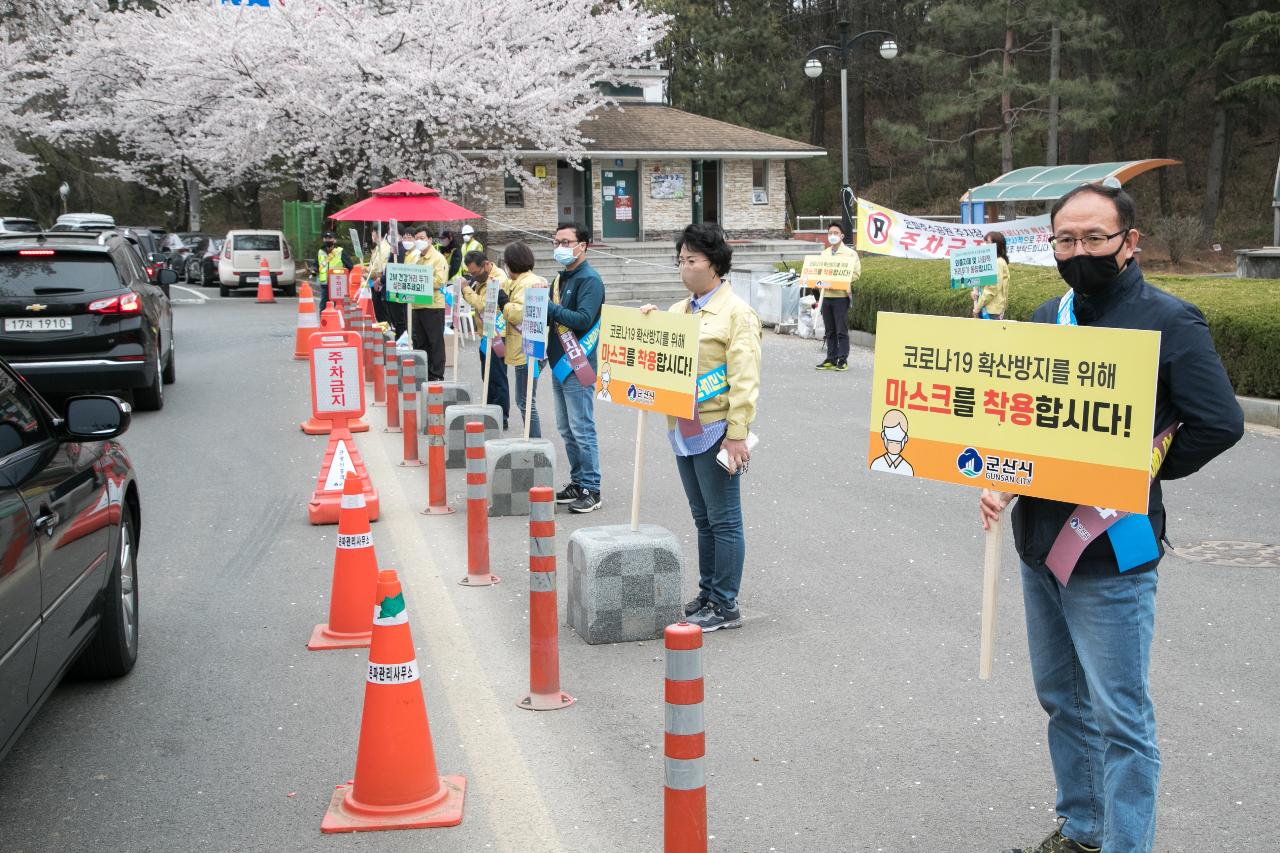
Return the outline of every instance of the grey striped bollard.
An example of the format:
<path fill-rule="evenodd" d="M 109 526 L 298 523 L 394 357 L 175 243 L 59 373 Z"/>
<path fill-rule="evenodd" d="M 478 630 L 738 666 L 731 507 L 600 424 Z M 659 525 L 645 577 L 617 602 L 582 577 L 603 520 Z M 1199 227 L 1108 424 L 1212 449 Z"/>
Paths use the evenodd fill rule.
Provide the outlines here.
<path fill-rule="evenodd" d="M 399 360 L 395 340 L 387 339 L 384 343 L 384 351 L 386 394 L 386 432 L 397 433 L 401 431 L 400 416 Z"/>
<path fill-rule="evenodd" d="M 520 709 L 545 711 L 565 708 L 574 703 L 574 698 L 560 689 L 558 646 L 558 611 L 557 607 L 554 504 L 554 490 L 549 487 L 534 487 L 529 490 L 530 521 L 529 525 L 530 615 L 530 693 L 516 704 Z"/>
<path fill-rule="evenodd" d="M 486 476 L 485 447 L 485 425 L 480 422 L 468 422 L 465 426 L 466 486 L 468 542 L 467 549 L 468 574 L 458 582 L 466 586 L 488 586 L 499 582 L 500 578 L 490 573 Z"/>
<path fill-rule="evenodd" d="M 703 709 L 704 689 L 702 659 L 702 633 L 699 627 L 682 622 L 666 626 L 665 734 L 664 853 L 707 853 L 707 816 L 704 761 L 705 743 Z"/>

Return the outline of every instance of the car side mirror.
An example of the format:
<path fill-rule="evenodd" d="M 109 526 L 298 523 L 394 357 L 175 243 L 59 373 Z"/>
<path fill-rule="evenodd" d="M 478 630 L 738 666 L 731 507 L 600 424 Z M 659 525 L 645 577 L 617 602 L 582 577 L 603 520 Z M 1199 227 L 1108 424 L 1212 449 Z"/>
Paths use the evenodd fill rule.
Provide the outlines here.
<path fill-rule="evenodd" d="M 162 287 L 166 287 L 177 282 L 177 271 L 166 268 L 158 271 L 157 276 L 156 283 Z"/>
<path fill-rule="evenodd" d="M 117 437 L 127 430 L 131 421 L 131 407 L 120 399 L 107 395 L 84 395 L 70 398 L 65 404 L 63 432 L 66 440 L 87 441 L 102 441 Z"/>

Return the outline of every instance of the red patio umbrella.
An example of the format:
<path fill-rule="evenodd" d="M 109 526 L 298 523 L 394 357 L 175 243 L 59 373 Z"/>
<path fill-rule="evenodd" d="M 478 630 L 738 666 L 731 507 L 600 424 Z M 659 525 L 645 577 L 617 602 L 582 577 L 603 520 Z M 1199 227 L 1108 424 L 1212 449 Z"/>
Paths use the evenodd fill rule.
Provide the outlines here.
<path fill-rule="evenodd" d="M 482 218 L 478 214 L 442 198 L 437 190 L 406 180 L 399 180 L 389 185 L 373 190 L 371 196 L 356 203 L 334 214 L 329 218 L 339 221 L 388 221 L 394 219 L 400 222 L 421 221 L 439 221 Z"/>

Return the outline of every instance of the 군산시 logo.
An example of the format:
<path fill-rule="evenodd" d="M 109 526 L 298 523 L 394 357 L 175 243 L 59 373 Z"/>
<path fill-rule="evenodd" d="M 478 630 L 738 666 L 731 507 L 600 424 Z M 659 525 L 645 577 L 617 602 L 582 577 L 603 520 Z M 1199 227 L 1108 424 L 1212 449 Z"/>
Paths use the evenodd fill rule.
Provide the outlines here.
<path fill-rule="evenodd" d="M 981 475 L 984 467 L 984 463 L 981 454 L 974 448 L 968 447 L 959 455 L 956 462 L 958 470 L 967 478 L 975 478 Z"/>

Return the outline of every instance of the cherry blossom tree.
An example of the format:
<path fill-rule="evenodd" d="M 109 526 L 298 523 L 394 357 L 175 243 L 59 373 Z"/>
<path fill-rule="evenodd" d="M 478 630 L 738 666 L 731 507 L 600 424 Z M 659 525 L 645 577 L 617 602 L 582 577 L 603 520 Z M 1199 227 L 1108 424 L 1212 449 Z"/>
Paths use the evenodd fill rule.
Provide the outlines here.
<path fill-rule="evenodd" d="M 396 177 L 411 177 L 453 194 L 476 186 L 487 169 L 506 168 L 526 180 L 516 161 L 519 148 L 559 151 L 574 160 L 584 147 L 577 125 L 606 101 L 593 84 L 644 59 L 662 33 L 665 20 L 644 10 L 638 0 L 611 0 L 593 6 L 572 0 L 508 0 L 488 4 L 469 0 L 291 0 L 268 7 L 212 3 L 208 0 L 168 0 L 161 6 L 81 16 L 66 52 L 50 60 L 50 74 L 64 88 L 65 108 L 47 132 L 63 141 L 111 140 L 113 148 L 102 164 L 120 177 L 158 188 L 188 178 L 215 190 L 248 181 L 292 180 L 319 197 L 373 186 Z M 468 149 L 495 152 L 487 163 L 461 154 Z"/>

